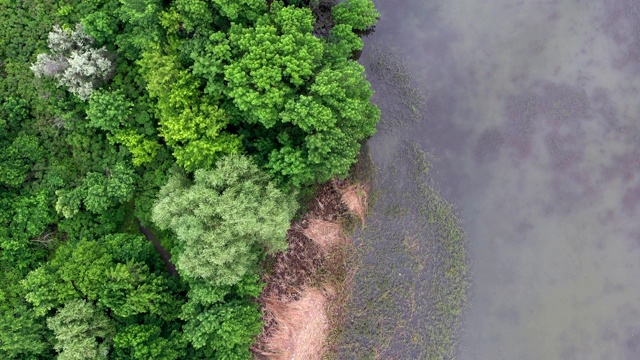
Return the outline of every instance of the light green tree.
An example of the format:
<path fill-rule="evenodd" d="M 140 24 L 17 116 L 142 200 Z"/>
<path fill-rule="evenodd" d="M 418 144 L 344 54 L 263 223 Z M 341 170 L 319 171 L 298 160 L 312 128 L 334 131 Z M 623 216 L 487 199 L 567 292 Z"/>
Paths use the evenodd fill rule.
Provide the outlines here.
<path fill-rule="evenodd" d="M 241 147 L 240 139 L 237 135 L 222 131 L 229 125 L 229 118 L 223 110 L 216 104 L 202 97 L 202 93 L 198 90 L 200 86 L 200 81 L 188 71 L 181 68 L 176 57 L 172 55 L 165 55 L 157 49 L 145 53 L 143 58 L 140 62 L 147 81 L 147 88 L 151 96 L 158 99 L 158 107 L 160 111 L 160 134 L 169 146 L 173 147 L 175 156 L 178 163 L 190 171 L 200 168 L 210 167 L 218 158 L 226 154 L 239 152 Z"/>
<path fill-rule="evenodd" d="M 260 254 L 265 247 L 268 252 L 280 251 L 286 249 L 285 235 L 297 207 L 293 194 L 285 194 L 247 157 L 236 155 L 230 155 L 219 160 L 213 170 L 196 170 L 193 183 L 183 176 L 173 176 L 160 192 L 158 200 L 153 209 L 152 219 L 160 229 L 170 229 L 175 233 L 178 240 L 175 264 L 181 275 L 189 279 L 202 279 L 218 285 L 229 285 L 238 282 L 245 274 L 254 269 Z"/>
<path fill-rule="evenodd" d="M 47 325 L 53 332 L 57 341 L 54 347 L 59 353 L 57 359 L 62 360 L 70 360 L 107 359 L 115 329 L 115 325 L 111 322 L 107 316 L 100 311 L 92 304 L 84 300 L 77 299 L 70 301 L 53 317 L 47 320 Z"/>
<path fill-rule="evenodd" d="M 332 7 L 332 15 L 336 24 L 346 24 L 357 30 L 366 30 L 376 23 L 380 16 L 379 12 L 376 9 L 372 0 L 344 0 Z"/>
<path fill-rule="evenodd" d="M 120 143 L 127 147 L 132 157 L 132 161 L 135 166 L 138 166 L 152 162 L 162 147 L 159 143 L 148 138 L 132 129 L 116 130 L 113 135 L 109 136 L 109 140 L 114 143 Z"/>

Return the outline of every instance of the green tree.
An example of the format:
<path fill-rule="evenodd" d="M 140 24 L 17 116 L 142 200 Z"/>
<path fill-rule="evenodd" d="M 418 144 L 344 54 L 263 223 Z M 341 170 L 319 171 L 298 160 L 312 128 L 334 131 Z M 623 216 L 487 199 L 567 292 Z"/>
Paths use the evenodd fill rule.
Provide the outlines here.
<path fill-rule="evenodd" d="M 346 24 L 357 30 L 366 30 L 376 23 L 380 16 L 379 12 L 376 9 L 372 0 L 343 0 L 332 8 L 332 15 L 336 24 Z"/>
<path fill-rule="evenodd" d="M 105 10 L 93 12 L 82 19 L 81 23 L 85 32 L 94 38 L 98 44 L 102 45 L 111 44 L 115 42 L 118 31 L 118 18 L 113 13 L 113 9 Z"/>
<path fill-rule="evenodd" d="M 188 301 L 182 308 L 181 318 L 186 321 L 184 328 L 184 336 L 192 345 L 201 358 L 212 359 L 247 359 L 252 357 L 248 349 L 262 329 L 261 312 L 253 298 L 258 297 L 262 290 L 259 275 L 251 274 L 243 277 L 239 282 L 232 286 L 215 286 L 209 283 L 201 281 L 192 281 L 188 294 Z"/>
<path fill-rule="evenodd" d="M 145 324 L 133 324 L 125 327 L 118 331 L 113 340 L 114 344 L 114 351 L 113 358 L 125 360 L 146 360 L 150 359 L 159 360 L 171 360 L 186 359 L 186 343 L 182 338 L 181 334 L 174 332 L 170 338 L 166 338 L 161 335 L 162 329 L 159 325 Z"/>
<path fill-rule="evenodd" d="M 226 93 L 240 112 L 244 121 L 261 124 L 267 128 L 273 127 L 279 120 L 279 114 L 285 107 L 286 103 L 304 89 L 303 85 L 312 79 L 323 55 L 323 41 L 312 34 L 314 19 L 310 9 L 283 7 L 277 2 L 272 5 L 272 12 L 262 15 L 252 27 L 235 24 L 229 31 L 229 42 L 233 44 L 232 51 L 234 58 L 225 68 L 225 79 L 228 83 Z"/>
<path fill-rule="evenodd" d="M 45 357 L 50 346 L 46 340 L 44 331 L 45 325 L 36 318 L 32 312 L 24 304 L 8 310 L 0 312 L 0 355 L 3 359 L 30 358 Z"/>
<path fill-rule="evenodd" d="M 309 96 L 300 96 L 294 101 L 290 101 L 281 115 L 284 120 L 297 126 L 304 133 L 303 142 L 294 131 L 287 132 L 283 129 L 278 138 L 281 147 L 272 151 L 269 155 L 269 162 L 265 165 L 276 173 L 290 177 L 291 181 L 297 185 L 310 183 L 314 181 L 325 181 L 335 174 L 344 176 L 355 161 L 360 148 L 359 142 L 375 132 L 375 126 L 379 118 L 379 110 L 369 100 L 372 93 L 370 85 L 364 77 L 364 68 L 355 62 L 344 60 L 333 66 L 324 68 L 319 72 L 310 88 Z"/>
<path fill-rule="evenodd" d="M 245 19 L 249 21 L 255 21 L 259 16 L 267 11 L 267 1 L 257 0 L 212 0 L 212 2 L 221 14 L 231 21 L 236 23 L 240 20 Z"/>
<path fill-rule="evenodd" d="M 83 298 L 93 302 L 102 309 L 110 309 L 113 316 L 120 319 L 133 317 L 139 314 L 148 314 L 168 319 L 176 318 L 178 305 L 173 298 L 167 279 L 151 271 L 150 265 L 160 268 L 153 246 L 141 236 L 118 234 L 106 236 L 97 241 L 82 240 L 72 243 L 66 243 L 58 248 L 50 261 L 29 274 L 23 282 L 27 300 L 32 304 L 36 315 L 43 316 L 63 304 L 73 299 Z"/>
<path fill-rule="evenodd" d="M 257 304 L 247 301 L 236 300 L 224 303 L 220 303 L 204 308 L 195 307 L 191 313 L 184 313 L 188 321 L 184 328 L 185 336 L 205 359 L 214 359 L 242 360 L 252 358 L 249 348 L 262 327 L 260 311 Z"/>
<path fill-rule="evenodd" d="M 111 91 L 97 90 L 92 93 L 87 111 L 87 117 L 89 121 L 89 125 L 103 130 L 113 132 L 126 123 L 131 113 L 133 103 L 126 98 L 122 91 Z"/>
<path fill-rule="evenodd" d="M 172 229 L 178 239 L 175 264 L 181 275 L 191 279 L 203 279 L 219 285 L 227 285 L 236 283 L 246 274 L 254 269 L 262 248 L 266 247 L 268 252 L 280 251 L 286 248 L 285 235 L 297 207 L 293 195 L 284 193 L 248 158 L 236 155 L 230 155 L 218 161 L 214 170 L 197 170 L 193 183 L 183 176 L 175 176 L 161 189 L 158 200 L 153 209 L 153 220 L 160 229 Z"/>
<path fill-rule="evenodd" d="M 0 184 L 14 187 L 18 187 L 25 181 L 28 176 L 29 172 L 36 161 L 41 158 L 42 152 L 38 139 L 34 136 L 21 133 L 13 139 L 10 144 L 5 141 L 5 146 L 0 154 L 0 165 L 3 169 L 0 173 Z"/>
<path fill-rule="evenodd" d="M 126 264 L 117 264 L 106 272 L 106 276 L 107 282 L 104 286 L 100 298 L 100 304 L 113 310 L 114 315 L 121 317 L 128 317 L 143 313 L 149 313 L 156 314 L 160 313 L 161 306 L 166 300 L 164 294 L 166 287 L 164 279 L 151 273 L 145 264 L 131 262 Z"/>
<path fill-rule="evenodd" d="M 56 205 L 56 210 L 66 217 L 72 217 L 79 212 L 82 203 L 87 210 L 97 214 L 103 213 L 110 207 L 128 201 L 133 194 L 135 187 L 136 176 L 132 169 L 122 163 L 116 163 L 113 167 L 103 172 L 89 172 L 79 187 L 72 190 L 59 190 L 55 193 L 59 196 Z"/>
<path fill-rule="evenodd" d="M 59 353 L 57 359 L 64 360 L 107 359 L 111 345 L 112 339 L 115 332 L 115 325 L 111 322 L 107 316 L 100 311 L 92 304 L 84 300 L 77 299 L 67 302 L 63 308 L 59 310 L 55 316 L 47 320 L 47 325 L 54 333 L 57 341 L 54 347 Z"/>
<path fill-rule="evenodd" d="M 369 102 L 372 92 L 364 76 L 364 67 L 346 59 L 362 47 L 362 42 L 353 32 L 353 26 L 346 24 L 336 26 L 327 40 L 312 35 L 315 18 L 308 8 L 285 7 L 280 1 L 271 3 L 271 11 L 260 16 L 253 25 L 233 24 L 227 34 L 213 33 L 204 44 L 190 53 L 194 63 L 192 73 L 206 81 L 205 92 L 216 98 L 227 99 L 224 108 L 232 118 L 232 123 L 241 135 L 246 149 L 253 156 L 276 177 L 298 186 L 327 180 L 336 175 L 344 175 L 354 162 L 362 140 L 374 133 L 379 114 L 378 109 Z"/>

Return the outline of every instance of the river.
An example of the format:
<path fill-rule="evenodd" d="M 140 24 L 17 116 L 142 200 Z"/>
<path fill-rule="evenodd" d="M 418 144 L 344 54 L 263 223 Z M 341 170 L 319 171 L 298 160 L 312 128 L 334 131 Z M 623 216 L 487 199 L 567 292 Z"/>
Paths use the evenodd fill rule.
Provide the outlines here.
<path fill-rule="evenodd" d="M 622 0 L 405 0 L 375 0 L 382 17 L 373 34 L 366 38 L 362 59 L 376 92 L 374 100 L 388 116 L 394 113 L 398 96 L 375 75 L 379 55 L 391 54 L 404 61 L 410 82 L 424 102 L 416 101 L 419 119 L 407 120 L 383 130 L 370 143 L 373 160 L 382 169 L 394 161 L 388 149 L 403 139 L 418 143 L 432 158 L 432 176 L 444 195 L 459 212 L 467 233 L 472 282 L 468 307 L 464 313 L 456 358 L 465 360 L 612 359 L 640 359 L 640 109 L 640 1 Z"/>

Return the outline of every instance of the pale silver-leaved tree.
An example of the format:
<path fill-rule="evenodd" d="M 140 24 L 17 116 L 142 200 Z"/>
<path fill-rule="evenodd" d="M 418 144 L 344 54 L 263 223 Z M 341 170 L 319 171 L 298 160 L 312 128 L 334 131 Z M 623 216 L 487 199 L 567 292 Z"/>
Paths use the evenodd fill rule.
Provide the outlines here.
<path fill-rule="evenodd" d="M 82 25 L 77 24 L 75 30 L 64 30 L 58 25 L 54 26 L 53 31 L 49 33 L 47 43 L 51 53 L 38 54 L 37 60 L 30 68 L 37 77 L 46 76 L 55 78 L 60 86 L 67 86 L 68 90 L 83 100 L 88 100 L 96 87 L 110 78 L 114 72 L 115 64 L 105 47 L 97 49 L 92 46 L 94 39 L 83 31 Z"/>

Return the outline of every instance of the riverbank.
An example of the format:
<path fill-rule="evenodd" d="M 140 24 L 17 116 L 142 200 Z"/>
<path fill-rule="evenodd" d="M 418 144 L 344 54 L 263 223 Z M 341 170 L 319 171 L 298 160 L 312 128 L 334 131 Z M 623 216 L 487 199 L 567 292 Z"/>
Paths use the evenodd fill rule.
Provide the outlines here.
<path fill-rule="evenodd" d="M 352 176 L 344 181 L 334 180 L 319 186 L 315 197 L 306 204 L 307 211 L 300 220 L 293 223 L 288 233 L 289 249 L 266 260 L 269 270 L 263 277 L 266 286 L 258 300 L 262 306 L 265 326 L 252 349 L 257 358 L 272 359 L 319 359 L 334 356 L 336 337 L 344 321 L 344 312 L 349 296 L 354 271 L 353 267 L 355 251 L 351 237 L 352 230 L 364 222 L 367 209 L 367 186 Z"/>
<path fill-rule="evenodd" d="M 372 359 L 383 358 L 449 359 L 455 357 L 461 328 L 461 316 L 466 306 L 470 281 L 466 236 L 461 219 L 453 205 L 443 197 L 433 174 L 431 156 L 417 144 L 408 140 L 402 135 L 411 127 L 424 126 L 426 97 L 413 85 L 411 76 L 397 56 L 374 48 L 365 57 L 369 79 L 376 90 L 374 100 L 382 110 L 382 117 L 376 134 L 366 143 L 349 180 L 352 184 L 367 184 L 369 205 L 365 222 L 348 213 L 335 183 L 321 186 L 315 199 L 309 203 L 308 213 L 289 231 L 290 250 L 277 259 L 271 259 L 275 275 L 265 279 L 269 284 L 260 300 L 264 304 L 267 327 L 254 349 L 259 356 L 280 359 L 289 358 Z M 351 234 L 351 241 L 343 237 L 343 247 L 337 247 L 326 256 L 319 245 L 322 241 L 313 241 L 307 228 L 315 215 L 321 220 L 342 225 L 342 234 Z M 277 347 L 266 344 L 269 337 L 276 339 Z M 302 327 L 293 324 L 307 324 Z"/>
<path fill-rule="evenodd" d="M 377 93 L 371 99 L 380 107 L 382 114 L 377 133 L 368 141 L 371 163 L 371 200 L 366 227 L 355 232 L 354 243 L 357 250 L 353 287 L 337 352 L 339 359 L 374 359 L 379 358 L 450 359 L 455 357 L 460 337 L 462 314 L 467 304 L 470 280 L 467 250 L 467 239 L 458 211 L 442 194 L 440 184 L 434 178 L 433 157 L 418 144 L 405 136 L 412 129 L 426 129 L 427 95 L 420 91 L 400 57 L 379 47 L 370 47 L 361 58 L 367 69 L 367 75 Z"/>

